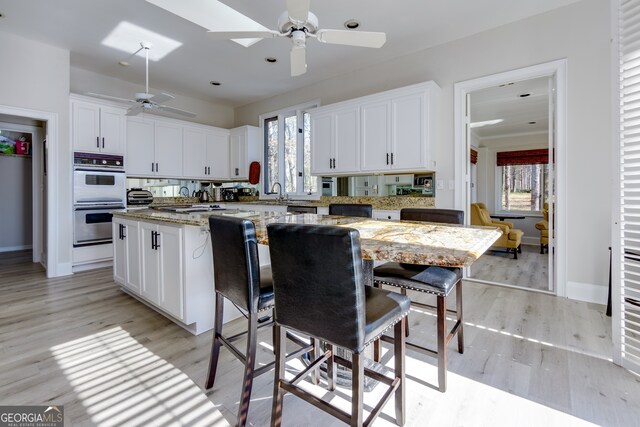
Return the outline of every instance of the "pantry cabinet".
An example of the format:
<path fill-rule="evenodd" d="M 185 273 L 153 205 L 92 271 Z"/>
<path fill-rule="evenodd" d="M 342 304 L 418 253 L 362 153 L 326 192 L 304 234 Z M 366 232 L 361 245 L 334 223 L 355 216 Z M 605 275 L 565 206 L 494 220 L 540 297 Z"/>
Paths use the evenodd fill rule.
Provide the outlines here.
<path fill-rule="evenodd" d="M 123 108 L 119 108 L 72 99 L 71 104 L 72 130 L 72 139 L 74 151 L 96 153 L 103 153 L 123 155 L 125 151 L 125 116 L 126 110 Z"/>

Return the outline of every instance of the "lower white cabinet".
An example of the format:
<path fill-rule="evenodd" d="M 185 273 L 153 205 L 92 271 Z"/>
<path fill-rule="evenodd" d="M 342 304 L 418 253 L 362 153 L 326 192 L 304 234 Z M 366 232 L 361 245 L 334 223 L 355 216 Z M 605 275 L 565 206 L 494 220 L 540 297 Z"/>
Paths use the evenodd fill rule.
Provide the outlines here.
<path fill-rule="evenodd" d="M 396 220 L 400 220 L 400 211 L 396 210 L 373 210 L 373 211 L 372 215 L 373 219 L 381 219 Z"/>

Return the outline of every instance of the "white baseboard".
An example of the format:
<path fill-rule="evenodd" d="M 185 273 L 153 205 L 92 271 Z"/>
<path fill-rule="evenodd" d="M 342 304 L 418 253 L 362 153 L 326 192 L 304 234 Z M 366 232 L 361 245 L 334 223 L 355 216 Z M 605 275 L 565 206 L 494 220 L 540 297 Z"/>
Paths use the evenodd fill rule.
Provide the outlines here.
<path fill-rule="evenodd" d="M 534 245 L 539 246 L 540 244 L 540 238 L 538 237 L 531 237 L 523 236 L 521 240 L 522 243 L 528 245 Z"/>
<path fill-rule="evenodd" d="M 19 246 L 0 247 L 0 252 L 8 252 L 15 251 L 28 250 L 32 249 L 32 245 L 17 245 Z"/>
<path fill-rule="evenodd" d="M 567 281 L 566 294 L 569 299 L 570 299 L 606 305 L 608 298 L 608 287 L 606 286 L 584 283 Z"/>

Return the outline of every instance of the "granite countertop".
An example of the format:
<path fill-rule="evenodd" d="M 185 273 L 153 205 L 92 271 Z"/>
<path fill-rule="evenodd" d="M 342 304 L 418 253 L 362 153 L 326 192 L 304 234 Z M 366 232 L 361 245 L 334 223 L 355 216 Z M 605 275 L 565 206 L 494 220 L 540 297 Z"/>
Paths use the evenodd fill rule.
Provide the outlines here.
<path fill-rule="evenodd" d="M 147 210 L 115 211 L 114 216 L 138 220 L 197 226 L 208 228 L 208 216 L 213 215 L 221 215 L 245 218 L 255 222 L 258 243 L 268 244 L 266 229 L 267 224 L 277 222 L 300 224 L 333 225 L 352 227 L 360 231 L 362 254 L 365 259 L 382 260 L 416 264 L 462 267 L 469 266 L 487 250 L 501 235 L 499 228 L 487 227 L 448 225 L 422 222 L 377 220 L 365 218 L 307 214 L 292 214 L 288 213 L 243 211 L 232 209 L 199 213 L 174 213 L 145 209 Z"/>

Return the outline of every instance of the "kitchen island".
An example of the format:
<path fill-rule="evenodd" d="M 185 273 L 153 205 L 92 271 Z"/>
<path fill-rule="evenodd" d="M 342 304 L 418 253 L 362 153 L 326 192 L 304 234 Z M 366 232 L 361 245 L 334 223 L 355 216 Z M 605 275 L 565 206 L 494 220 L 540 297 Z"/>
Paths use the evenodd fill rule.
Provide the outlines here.
<path fill-rule="evenodd" d="M 363 259 L 384 260 L 417 264 L 462 267 L 471 265 L 500 235 L 499 229 L 491 227 L 469 227 L 419 222 L 375 220 L 365 218 L 307 214 L 295 214 L 276 212 L 257 212 L 232 209 L 200 213 L 178 213 L 146 209 L 142 210 L 119 211 L 113 212 L 114 263 L 114 280 L 121 285 L 124 291 L 157 310 L 194 334 L 199 334 L 213 328 L 214 300 L 213 266 L 208 221 L 209 215 L 223 215 L 249 219 L 255 223 L 261 264 L 269 264 L 267 225 L 274 222 L 346 226 L 356 228 L 360 233 Z M 230 303 L 225 309 L 225 323 L 240 314 Z"/>

